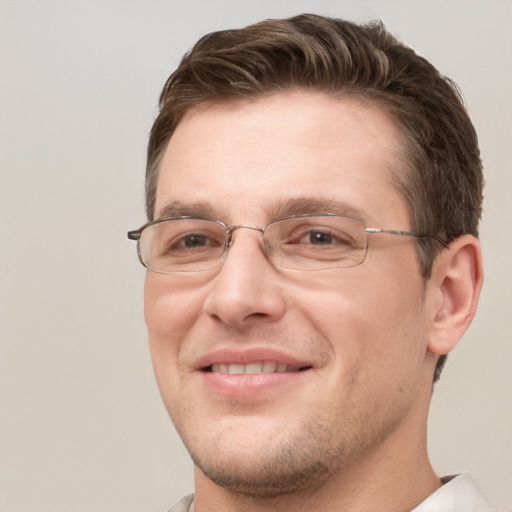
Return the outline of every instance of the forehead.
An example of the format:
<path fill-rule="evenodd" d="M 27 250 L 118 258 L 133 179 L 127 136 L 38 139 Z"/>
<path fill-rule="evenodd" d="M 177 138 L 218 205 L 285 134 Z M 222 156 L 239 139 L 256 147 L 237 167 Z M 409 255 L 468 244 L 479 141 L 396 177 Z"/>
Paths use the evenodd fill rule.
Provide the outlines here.
<path fill-rule="evenodd" d="M 375 104 L 351 97 L 333 98 L 323 93 L 300 91 L 278 93 L 257 99 L 210 105 L 201 105 L 189 111 L 179 124 L 170 141 L 162 159 L 157 187 L 155 217 L 162 217 L 161 213 L 170 203 L 201 205 L 206 214 L 232 222 L 248 222 L 247 216 L 272 217 L 283 203 L 330 205 L 330 211 L 336 202 L 353 213 L 358 211 L 369 220 L 404 208 L 404 202 L 391 181 L 400 164 L 399 131 L 389 116 Z"/>

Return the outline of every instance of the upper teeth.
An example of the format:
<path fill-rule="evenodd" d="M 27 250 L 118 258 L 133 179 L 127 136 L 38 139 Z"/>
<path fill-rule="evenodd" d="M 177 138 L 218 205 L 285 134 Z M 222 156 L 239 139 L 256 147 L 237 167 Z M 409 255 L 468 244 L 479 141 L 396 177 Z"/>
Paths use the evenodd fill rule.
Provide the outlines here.
<path fill-rule="evenodd" d="M 284 364 L 271 361 L 264 362 L 257 362 L 246 364 L 232 364 L 218 363 L 212 364 L 211 369 L 212 372 L 217 372 L 233 374 L 247 374 L 270 373 L 281 373 L 298 371 L 300 367 L 291 366 Z"/>

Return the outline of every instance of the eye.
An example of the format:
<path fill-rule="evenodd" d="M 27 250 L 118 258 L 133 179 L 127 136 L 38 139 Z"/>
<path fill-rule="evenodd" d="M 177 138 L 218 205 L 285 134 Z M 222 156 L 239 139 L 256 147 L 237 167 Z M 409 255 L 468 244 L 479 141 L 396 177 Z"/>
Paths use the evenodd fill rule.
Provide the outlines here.
<path fill-rule="evenodd" d="M 173 240 L 169 241 L 168 248 L 169 251 L 191 250 L 200 249 L 216 248 L 223 245 L 223 240 L 213 234 L 195 233 L 186 233 L 175 237 Z"/>
<path fill-rule="evenodd" d="M 323 231 L 309 231 L 300 241 L 304 243 L 309 243 L 315 245 L 327 245 L 331 244 L 336 241 L 331 233 Z"/>
<path fill-rule="evenodd" d="M 354 266 L 363 261 L 366 247 L 366 233 L 363 223 L 355 218 L 338 215 L 326 214 L 324 215 L 301 215 L 280 219 L 269 225 L 266 234 L 266 241 L 265 251 L 277 267 L 293 270 L 318 270 Z"/>
<path fill-rule="evenodd" d="M 343 232 L 326 227 L 315 227 L 313 228 L 309 228 L 298 231 L 288 239 L 287 243 L 296 244 L 302 244 L 314 246 L 332 246 L 330 247 L 351 245 L 353 242 L 350 236 Z"/>
<path fill-rule="evenodd" d="M 189 218 L 171 218 L 151 225 L 143 232 L 144 238 L 139 246 L 140 254 L 148 268 L 166 272 L 179 272 L 200 271 L 215 267 L 221 260 L 225 245 L 225 232 L 223 226 L 219 223 L 203 219 Z"/>
<path fill-rule="evenodd" d="M 153 257 L 166 258 L 177 258 L 198 257 L 201 255 L 210 255 L 223 250 L 225 237 L 222 229 L 215 229 L 210 226 L 181 226 L 182 222 L 174 221 L 155 226 L 154 236 L 151 240 L 151 253 Z"/>
<path fill-rule="evenodd" d="M 183 238 L 180 242 L 184 247 L 189 248 L 202 247 L 212 245 L 214 245 L 212 239 L 205 235 L 199 234 L 190 234 Z"/>

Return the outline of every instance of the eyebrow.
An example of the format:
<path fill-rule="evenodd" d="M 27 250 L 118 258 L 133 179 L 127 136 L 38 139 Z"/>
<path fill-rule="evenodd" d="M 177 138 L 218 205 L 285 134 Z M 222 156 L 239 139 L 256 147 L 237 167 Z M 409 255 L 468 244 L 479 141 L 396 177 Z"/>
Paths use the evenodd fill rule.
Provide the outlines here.
<path fill-rule="evenodd" d="M 275 201 L 268 209 L 268 215 L 270 220 L 295 215 L 321 213 L 332 213 L 352 216 L 360 218 L 364 220 L 365 217 L 363 211 L 341 200 L 336 200 L 323 198 L 307 197 L 301 197 Z M 176 200 L 168 203 L 162 207 L 157 218 L 189 216 L 207 217 L 212 219 L 216 218 L 215 210 L 211 204 L 206 202 L 186 203 Z"/>
<path fill-rule="evenodd" d="M 274 218 L 278 218 L 293 215 L 321 213 L 331 213 L 347 215 L 363 218 L 364 214 L 361 210 L 341 200 L 328 199 L 324 198 L 303 197 L 289 199 L 284 201 L 276 202 L 271 209 Z"/>
<path fill-rule="evenodd" d="M 161 208 L 158 218 L 176 217 L 187 216 L 213 217 L 213 209 L 211 205 L 205 202 L 193 203 L 184 203 L 180 201 L 171 201 Z"/>

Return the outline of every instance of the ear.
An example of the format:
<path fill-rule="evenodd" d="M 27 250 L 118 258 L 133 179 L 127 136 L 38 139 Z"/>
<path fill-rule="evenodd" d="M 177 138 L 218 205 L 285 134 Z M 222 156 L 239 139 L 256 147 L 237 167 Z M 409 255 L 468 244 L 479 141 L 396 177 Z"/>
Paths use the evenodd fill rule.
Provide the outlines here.
<path fill-rule="evenodd" d="M 448 249 L 442 250 L 434 262 L 433 271 L 428 286 L 434 298 L 431 321 L 431 330 L 428 345 L 428 349 L 435 354 L 440 355 L 450 352 L 457 344 L 470 324 L 475 314 L 483 281 L 483 273 L 480 243 L 476 238 L 470 235 L 465 235 L 458 238 L 451 243 Z"/>

